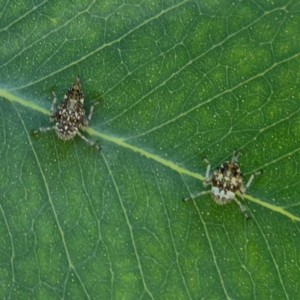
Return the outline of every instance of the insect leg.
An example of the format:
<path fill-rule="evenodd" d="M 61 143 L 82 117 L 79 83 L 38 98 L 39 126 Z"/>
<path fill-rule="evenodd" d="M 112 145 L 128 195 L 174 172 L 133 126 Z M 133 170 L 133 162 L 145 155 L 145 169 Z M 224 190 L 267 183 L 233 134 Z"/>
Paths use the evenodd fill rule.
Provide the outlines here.
<path fill-rule="evenodd" d="M 209 189 L 208 191 L 204 191 L 194 194 L 192 194 L 188 197 L 183 198 L 182 201 L 186 202 L 187 201 L 190 199 L 193 199 L 205 194 L 207 194 L 211 192 Z"/>
<path fill-rule="evenodd" d="M 204 162 L 206 162 L 207 166 L 205 177 L 204 182 L 203 180 L 203 185 L 206 186 L 210 184 L 211 182 L 211 178 L 210 173 L 211 165 L 210 163 L 206 158 L 205 156 L 203 159 Z"/>
<path fill-rule="evenodd" d="M 250 177 L 246 185 L 245 186 L 246 190 L 249 188 L 255 176 L 260 175 L 264 172 L 261 170 L 260 171 L 253 173 Z"/>
<path fill-rule="evenodd" d="M 93 112 L 94 107 L 99 104 L 100 104 L 100 100 L 97 101 L 93 104 L 91 105 L 88 117 L 85 123 L 86 126 L 88 126 L 88 125 L 91 120 Z"/>
<path fill-rule="evenodd" d="M 85 141 L 93 147 L 94 147 L 99 151 L 101 150 L 101 146 L 100 148 L 96 143 L 89 140 L 83 135 L 78 131 L 77 130 L 77 134 Z"/>
<path fill-rule="evenodd" d="M 54 97 L 50 110 L 50 115 L 52 115 L 53 114 L 55 105 L 57 101 L 57 97 L 54 91 L 52 91 L 52 93 Z"/>
<path fill-rule="evenodd" d="M 246 212 L 247 210 L 246 206 L 242 205 L 241 202 L 234 197 L 235 198 L 233 198 L 240 208 L 242 212 L 243 212 L 246 219 L 250 219 L 250 218 Z"/>
<path fill-rule="evenodd" d="M 237 162 L 238 162 L 238 157 L 241 153 L 239 150 L 238 152 L 236 151 L 234 151 L 233 154 L 231 161 L 232 163 Z M 237 154 L 235 153 L 237 152 Z"/>
<path fill-rule="evenodd" d="M 40 132 L 44 132 L 52 130 L 54 130 L 56 126 L 52 126 L 50 127 L 45 127 L 47 128 L 40 127 L 40 128 L 36 130 L 32 130 L 31 133 L 32 134 L 36 134 Z"/>

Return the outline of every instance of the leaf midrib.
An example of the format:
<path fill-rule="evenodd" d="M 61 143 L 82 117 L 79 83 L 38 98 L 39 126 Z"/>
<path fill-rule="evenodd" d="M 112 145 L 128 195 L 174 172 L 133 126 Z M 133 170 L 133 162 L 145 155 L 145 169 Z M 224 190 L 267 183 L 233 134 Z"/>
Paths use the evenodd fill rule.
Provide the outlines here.
<path fill-rule="evenodd" d="M 117 145 L 130 150 L 155 161 L 177 172 L 181 175 L 187 175 L 202 181 L 204 180 L 204 176 L 198 173 L 192 172 L 180 166 L 169 160 L 160 157 L 156 155 L 138 147 L 127 143 L 124 139 L 115 137 L 101 133 L 89 127 L 84 130 L 90 134 L 113 143 Z M 50 115 L 49 111 L 31 102 L 18 97 L 12 94 L 7 92 L 6 90 L 0 89 L 0 96 L 7 99 L 12 102 L 15 102 L 21 105 L 36 111 L 38 111 L 46 115 Z M 245 194 L 244 198 L 271 210 L 279 213 L 295 221 L 300 221 L 300 218 L 290 213 L 283 208 L 271 204 L 257 198 L 255 198 L 248 194 Z M 285 157 L 297 152 L 300 151 L 300 149 L 297 149 L 283 156 Z M 281 157 L 273 161 L 274 164 L 283 157 Z M 29 140 L 30 138 L 29 133 L 27 135 Z M 26 128 L 24 125 L 24 130 Z"/>

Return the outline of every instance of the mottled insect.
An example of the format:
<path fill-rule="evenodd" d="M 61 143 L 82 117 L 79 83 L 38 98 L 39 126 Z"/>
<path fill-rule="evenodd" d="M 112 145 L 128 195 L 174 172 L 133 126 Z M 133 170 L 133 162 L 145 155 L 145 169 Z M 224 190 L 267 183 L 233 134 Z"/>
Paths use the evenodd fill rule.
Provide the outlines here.
<path fill-rule="evenodd" d="M 236 199 L 235 194 L 239 191 L 242 197 L 251 184 L 255 176 L 263 173 L 262 171 L 254 172 L 250 177 L 246 185 L 243 184 L 243 177 L 238 164 L 237 161 L 239 154 L 235 155 L 235 151 L 232 158 L 232 159 L 223 163 L 213 171 L 212 175 L 210 175 L 210 171 L 211 165 L 207 159 L 203 157 L 203 159 L 207 164 L 207 168 L 205 178 L 203 182 L 204 186 L 212 185 L 211 191 L 205 191 L 194 194 L 188 197 L 182 199 L 184 202 L 190 199 L 192 199 L 204 194 L 211 193 L 214 200 L 217 204 L 222 205 L 229 203 L 233 200 L 237 203 L 247 219 L 250 219 L 246 212 L 246 208 L 241 202 Z"/>
<path fill-rule="evenodd" d="M 30 133 L 35 134 L 39 132 L 45 132 L 51 130 L 55 130 L 59 138 L 63 140 L 68 140 L 74 138 L 77 134 L 85 141 L 96 148 L 96 149 L 101 150 L 101 148 L 93 142 L 89 140 L 83 135 L 80 133 L 79 129 L 85 129 L 88 125 L 91 120 L 94 107 L 100 103 L 100 101 L 96 101 L 93 105 L 91 105 L 89 114 L 87 120 L 85 117 L 85 109 L 83 108 L 84 100 L 84 96 L 81 87 L 80 79 L 81 78 L 77 77 L 72 87 L 68 90 L 55 112 L 54 110 L 57 100 L 57 96 L 53 90 L 52 93 L 54 97 L 50 111 L 50 122 L 55 121 L 57 123 L 53 126 L 44 128 L 42 127 L 37 130 L 34 130 Z"/>

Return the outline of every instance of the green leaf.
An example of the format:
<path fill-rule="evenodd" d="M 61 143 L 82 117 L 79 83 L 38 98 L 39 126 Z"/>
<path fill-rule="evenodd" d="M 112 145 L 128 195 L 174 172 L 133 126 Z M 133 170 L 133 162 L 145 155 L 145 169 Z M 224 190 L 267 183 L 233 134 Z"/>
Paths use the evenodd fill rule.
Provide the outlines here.
<path fill-rule="evenodd" d="M 0 215 L 0 295 L 6 299 L 252 299 L 296 299 L 299 294 L 299 229 L 300 93 L 300 0 L 288 1 L 102 1 L 2 1 L 0 5 L 0 112 L 1 116 Z M 82 134 L 104 147 L 100 153 L 78 137 L 68 141 L 59 140 L 54 131 L 31 135 L 31 130 L 50 125 L 48 118 L 54 89 L 60 101 L 78 74 L 82 78 L 86 112 L 98 98 L 103 102 L 95 108 L 90 127 Z M 206 156 L 213 168 L 230 159 L 235 148 L 243 151 L 238 160 L 246 182 L 252 173 L 264 169 L 264 175 L 256 176 L 243 200 L 238 196 L 252 218 L 247 221 L 234 201 L 226 206 L 217 205 L 208 194 L 184 203 L 180 200 L 189 194 L 206 190 L 202 184 L 207 168 L 201 157 Z"/>

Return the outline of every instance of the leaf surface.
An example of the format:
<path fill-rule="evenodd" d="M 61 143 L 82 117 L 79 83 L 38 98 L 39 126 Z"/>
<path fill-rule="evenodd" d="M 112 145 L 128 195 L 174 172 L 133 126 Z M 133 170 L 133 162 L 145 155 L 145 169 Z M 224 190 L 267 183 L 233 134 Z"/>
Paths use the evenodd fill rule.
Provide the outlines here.
<path fill-rule="evenodd" d="M 299 292 L 299 196 L 300 66 L 300 1 L 176 1 L 70 1 L 0 2 L 0 112 L 1 116 L 0 213 L 1 248 L 0 263 L 0 295 L 6 299 L 197 299 L 203 298 L 212 299 L 296 299 Z M 86 113 L 92 103 L 101 98 L 101 104 L 95 108 L 90 127 L 82 134 L 104 147 L 99 153 L 77 136 L 71 141 L 60 141 L 53 130 L 33 136 L 30 130 L 50 126 L 48 118 L 54 89 L 60 101 L 78 74 L 82 79 Z M 235 148 L 242 151 L 239 162 L 246 183 L 252 173 L 264 169 L 264 174 L 255 178 L 242 201 L 252 218 L 247 222 L 235 202 L 223 206 L 217 205 L 208 194 L 184 203 L 180 200 L 189 194 L 205 190 L 201 182 L 205 177 L 206 165 L 201 159 L 205 155 L 214 168 L 230 158 Z"/>

